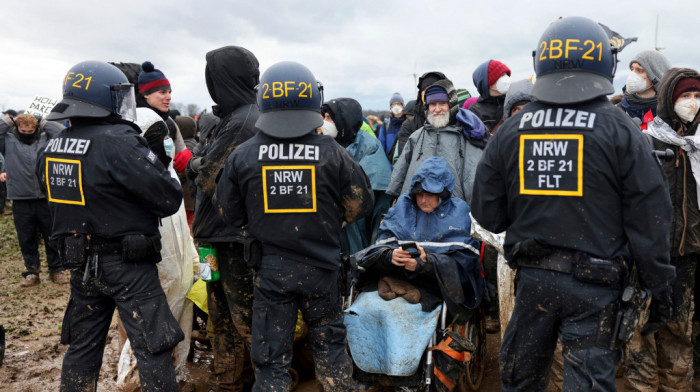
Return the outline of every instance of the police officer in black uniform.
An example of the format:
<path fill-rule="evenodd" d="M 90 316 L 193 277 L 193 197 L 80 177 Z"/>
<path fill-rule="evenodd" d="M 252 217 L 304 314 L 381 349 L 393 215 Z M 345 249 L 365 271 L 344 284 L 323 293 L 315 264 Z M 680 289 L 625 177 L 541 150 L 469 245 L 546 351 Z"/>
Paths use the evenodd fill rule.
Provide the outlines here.
<path fill-rule="evenodd" d="M 255 270 L 251 360 L 256 366 L 254 391 L 288 391 L 291 381 L 287 371 L 291 362 L 293 337 L 299 308 L 310 329 L 310 343 L 314 354 L 316 377 L 326 391 L 342 391 L 351 389 L 352 364 L 347 352 L 337 280 L 340 267 L 340 232 L 343 221 L 352 222 L 371 213 L 374 201 L 369 181 L 362 169 L 347 151 L 330 137 L 317 134 L 315 130 L 323 124 L 321 116 L 322 90 L 311 72 L 300 63 L 282 62 L 270 67 L 261 77 L 257 98 L 261 114 L 256 124 L 260 132 L 236 149 L 227 160 L 216 190 L 215 198 L 227 219 L 239 226 L 245 226 L 250 235 L 262 244 L 259 264 L 254 249 L 248 257 Z"/>
<path fill-rule="evenodd" d="M 64 357 L 61 378 L 61 391 L 92 391 L 96 389 L 107 335 L 116 305 L 137 358 L 142 391 L 177 391 L 177 384 L 171 356 L 172 349 L 184 336 L 168 307 L 159 279 L 156 264 L 160 259 L 159 218 L 171 215 L 177 211 L 182 201 L 182 191 L 177 181 L 171 177 L 157 156 L 148 146 L 131 120 L 135 120 L 135 104 L 133 87 L 119 69 L 107 63 L 87 60 L 72 67 L 63 81 L 63 100 L 57 104 L 47 118 L 51 120 L 70 119 L 71 125 L 48 144 L 40 160 L 37 173 L 47 193 L 53 220 L 52 236 L 58 239 L 62 263 L 72 271 L 70 280 L 71 294 L 63 322 L 61 342 L 70 345 Z"/>
<path fill-rule="evenodd" d="M 645 327 L 648 333 L 662 325 L 668 315 L 669 283 L 675 277 L 675 269 L 669 265 L 669 231 L 671 205 L 658 164 L 654 160 L 647 142 L 633 122 L 605 98 L 614 91 L 612 84 L 616 59 L 605 32 L 597 23 L 583 17 L 570 17 L 555 21 L 544 33 L 534 54 L 537 78 L 531 94 L 537 99 L 506 121 L 490 141 L 477 168 L 471 207 L 474 218 L 485 228 L 493 232 L 507 232 L 504 247 L 509 265 L 517 270 L 515 307 L 503 339 L 499 359 L 503 391 L 542 391 L 547 386 L 549 369 L 557 338 L 562 339 L 564 354 L 564 390 L 615 391 L 615 358 L 613 328 L 626 269 L 636 264 L 640 285 L 653 293 L 651 320 Z"/>

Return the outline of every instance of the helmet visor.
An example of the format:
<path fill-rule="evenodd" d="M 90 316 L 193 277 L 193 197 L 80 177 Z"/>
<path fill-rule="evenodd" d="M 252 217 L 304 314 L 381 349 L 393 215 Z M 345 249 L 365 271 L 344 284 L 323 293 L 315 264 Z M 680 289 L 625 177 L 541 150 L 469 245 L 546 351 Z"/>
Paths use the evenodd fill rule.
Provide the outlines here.
<path fill-rule="evenodd" d="M 112 104 L 113 106 L 112 111 L 117 114 L 123 119 L 134 122 L 136 119 L 136 107 L 135 94 L 133 84 L 127 83 L 124 83 L 110 86 L 112 97 Z"/>

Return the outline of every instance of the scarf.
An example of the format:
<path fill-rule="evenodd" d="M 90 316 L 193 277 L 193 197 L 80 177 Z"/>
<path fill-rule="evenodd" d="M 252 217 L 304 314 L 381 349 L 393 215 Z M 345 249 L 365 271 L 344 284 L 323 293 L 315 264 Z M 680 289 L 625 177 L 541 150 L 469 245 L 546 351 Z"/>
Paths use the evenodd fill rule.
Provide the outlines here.
<path fill-rule="evenodd" d="M 658 117 L 648 124 L 648 128 L 643 132 L 653 137 L 662 142 L 680 147 L 686 152 L 689 158 L 693 175 L 696 181 L 696 185 L 698 192 L 698 204 L 700 207 L 700 135 L 681 136 L 666 123 Z"/>

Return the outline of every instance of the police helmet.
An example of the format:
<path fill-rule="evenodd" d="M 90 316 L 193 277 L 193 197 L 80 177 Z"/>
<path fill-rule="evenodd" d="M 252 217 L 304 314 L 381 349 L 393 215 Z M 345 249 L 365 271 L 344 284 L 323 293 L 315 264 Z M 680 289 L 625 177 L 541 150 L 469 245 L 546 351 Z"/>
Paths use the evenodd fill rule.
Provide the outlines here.
<path fill-rule="evenodd" d="M 83 117 L 100 118 L 115 114 L 126 120 L 135 121 L 136 117 L 136 105 L 133 84 L 129 83 L 123 72 L 113 65 L 99 61 L 84 61 L 73 66 L 66 75 L 63 82 L 63 98 L 52 110 L 47 117 L 48 120 L 59 120 L 76 117 Z"/>
<path fill-rule="evenodd" d="M 533 52 L 535 72 L 537 76 L 531 94 L 540 101 L 556 104 L 566 104 L 582 102 L 615 92 L 612 82 L 616 66 L 616 50 L 611 45 L 608 37 L 602 27 L 592 20 L 582 17 L 567 17 L 556 21 L 547 28 L 539 40 L 537 49 Z"/>
<path fill-rule="evenodd" d="M 257 88 L 257 102 L 261 113 L 255 125 L 262 132 L 272 137 L 285 139 L 298 137 L 304 135 L 321 126 L 323 122 L 321 115 L 322 96 L 323 88 L 308 68 L 296 62 L 285 61 L 274 64 L 264 72 L 260 79 L 260 83 Z"/>

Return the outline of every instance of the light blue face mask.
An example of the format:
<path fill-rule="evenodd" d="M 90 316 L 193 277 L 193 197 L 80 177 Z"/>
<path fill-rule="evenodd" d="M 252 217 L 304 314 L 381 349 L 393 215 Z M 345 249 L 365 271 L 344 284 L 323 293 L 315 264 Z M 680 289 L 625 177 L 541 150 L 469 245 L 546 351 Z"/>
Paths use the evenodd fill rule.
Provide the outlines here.
<path fill-rule="evenodd" d="M 171 156 L 174 149 L 174 143 L 172 139 L 165 139 L 163 143 L 164 143 L 164 145 L 165 151 L 168 156 Z"/>

